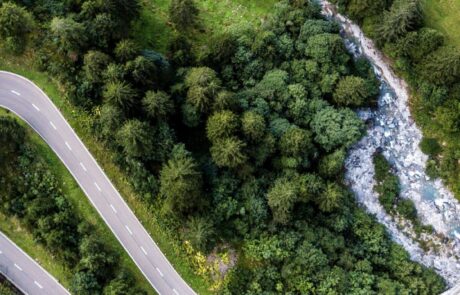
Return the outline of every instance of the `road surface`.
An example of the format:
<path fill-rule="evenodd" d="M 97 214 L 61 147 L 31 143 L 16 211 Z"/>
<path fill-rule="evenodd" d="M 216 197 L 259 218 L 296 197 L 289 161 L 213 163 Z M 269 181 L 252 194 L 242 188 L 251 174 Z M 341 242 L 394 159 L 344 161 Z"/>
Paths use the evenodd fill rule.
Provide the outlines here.
<path fill-rule="evenodd" d="M 11 241 L 2 233 L 0 231 L 0 272 L 19 289 L 25 294 L 36 295 L 52 295 L 69 294 L 65 288 L 53 277 Z"/>
<path fill-rule="evenodd" d="M 34 84 L 23 77 L 10 73 L 0 71 L 0 106 L 10 110 L 16 114 L 31 126 L 45 141 L 53 150 L 69 170 L 93 205 L 127 252 L 144 275 L 157 292 L 162 295 L 181 295 L 196 294 L 178 274 L 163 254 L 131 210 L 87 149 L 50 99 Z"/>

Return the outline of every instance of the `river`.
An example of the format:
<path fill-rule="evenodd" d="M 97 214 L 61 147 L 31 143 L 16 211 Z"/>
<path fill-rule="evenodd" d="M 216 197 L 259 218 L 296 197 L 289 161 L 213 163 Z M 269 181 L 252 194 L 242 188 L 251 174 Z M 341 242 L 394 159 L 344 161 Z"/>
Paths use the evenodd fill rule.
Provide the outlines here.
<path fill-rule="evenodd" d="M 357 113 L 370 124 L 366 134 L 350 151 L 345 164 L 346 170 L 346 181 L 354 193 L 359 203 L 365 207 L 368 212 L 376 216 L 377 220 L 386 227 L 393 240 L 403 246 L 409 253 L 412 259 L 434 269 L 452 286 L 460 281 L 460 205 L 451 192 L 445 188 L 441 181 L 430 179 L 425 173 L 427 157 L 418 149 L 422 134 L 411 117 L 409 106 L 409 89 L 406 83 L 395 74 L 383 54 L 379 51 L 371 40 L 365 37 L 360 27 L 336 11 L 335 7 L 326 1 L 320 0 L 324 12 L 327 17 L 333 19 L 339 23 L 347 48 L 355 57 L 364 56 L 370 61 L 381 83 L 381 89 L 377 108 L 361 110 Z M 429 235 L 423 235 L 422 239 L 436 246 L 424 251 L 414 238 L 414 234 L 410 225 L 400 220 L 396 220 L 387 214 L 379 202 L 377 194 L 373 190 L 375 183 L 372 156 L 377 149 L 381 150 L 383 154 L 393 165 L 401 184 L 401 196 L 412 200 L 415 204 L 420 218 L 424 224 L 431 224 L 436 232 Z"/>

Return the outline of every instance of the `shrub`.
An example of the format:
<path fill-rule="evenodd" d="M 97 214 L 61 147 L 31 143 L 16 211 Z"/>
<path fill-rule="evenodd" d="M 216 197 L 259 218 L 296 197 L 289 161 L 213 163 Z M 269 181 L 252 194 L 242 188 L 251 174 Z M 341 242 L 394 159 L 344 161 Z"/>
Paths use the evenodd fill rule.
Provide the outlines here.
<path fill-rule="evenodd" d="M 422 141 L 421 141 L 419 146 L 420 146 L 421 151 L 427 155 L 431 156 L 435 156 L 439 154 L 440 153 L 442 148 L 441 147 L 438 142 L 435 138 L 431 138 L 423 137 Z"/>

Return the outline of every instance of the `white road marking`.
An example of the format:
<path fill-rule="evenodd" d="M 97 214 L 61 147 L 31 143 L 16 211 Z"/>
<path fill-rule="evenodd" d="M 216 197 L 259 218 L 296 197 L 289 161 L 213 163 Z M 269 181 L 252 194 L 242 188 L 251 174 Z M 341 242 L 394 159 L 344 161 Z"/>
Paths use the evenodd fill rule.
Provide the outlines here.
<path fill-rule="evenodd" d="M 52 126 L 54 130 L 57 130 L 57 128 L 51 120 L 50 123 L 51 127 Z"/>
<path fill-rule="evenodd" d="M 65 141 L 65 144 L 68 148 L 69 150 L 73 150 L 72 149 L 67 141 L 66 143 Z"/>
<path fill-rule="evenodd" d="M 43 289 L 43 286 L 36 281 L 34 281 L 35 286 L 36 285 L 41 289 Z"/>
<path fill-rule="evenodd" d="M 2 254 L 3 253 L 0 249 L 0 254 Z"/>
<path fill-rule="evenodd" d="M 126 225 L 125 226 L 130 235 L 132 235 L 133 234 L 129 227 Z"/>
<path fill-rule="evenodd" d="M 22 268 L 15 263 L 14 265 L 18 270 L 22 271 Z"/>
<path fill-rule="evenodd" d="M 86 168 L 82 162 L 80 162 L 80 165 L 85 172 L 88 170 Z"/>
<path fill-rule="evenodd" d="M 163 277 L 164 277 L 163 273 L 161 271 L 157 266 L 156 269 L 162 278 Z"/>
<path fill-rule="evenodd" d="M 22 95 L 18 92 L 14 90 L 11 90 L 12 93 L 18 96 Z"/>
<path fill-rule="evenodd" d="M 145 249 L 141 246 L 142 247 L 140 247 L 144 254 L 147 255 L 147 253 Z"/>
<path fill-rule="evenodd" d="M 101 189 L 97 183 L 96 182 L 94 183 L 96 187 L 98 190 L 99 191 L 101 191 Z"/>
<path fill-rule="evenodd" d="M 179 295 L 179 292 L 177 290 L 173 288 L 172 291 L 177 295 Z"/>
<path fill-rule="evenodd" d="M 32 105 L 37 111 L 41 111 L 40 110 L 36 105 L 32 103 Z"/>
<path fill-rule="evenodd" d="M 113 205 L 111 203 L 110 205 L 115 214 L 117 213 L 117 211 Z"/>

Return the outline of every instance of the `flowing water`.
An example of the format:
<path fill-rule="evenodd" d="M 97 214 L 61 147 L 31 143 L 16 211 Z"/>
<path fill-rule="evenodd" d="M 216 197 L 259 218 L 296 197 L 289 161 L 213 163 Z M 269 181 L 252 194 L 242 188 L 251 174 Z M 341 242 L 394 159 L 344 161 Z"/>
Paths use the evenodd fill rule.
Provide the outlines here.
<path fill-rule="evenodd" d="M 425 168 L 427 157 L 420 151 L 419 146 L 422 135 L 411 117 L 408 104 L 409 100 L 409 90 L 406 83 L 395 75 L 387 61 L 370 39 L 366 38 L 360 28 L 351 21 L 336 11 L 335 7 L 326 1 L 320 0 L 324 14 L 338 22 L 341 27 L 347 47 L 354 56 L 364 56 L 371 62 L 381 83 L 381 90 L 378 102 L 378 108 L 370 110 L 360 110 L 359 115 L 370 123 L 367 135 L 352 148 L 346 161 L 346 180 L 355 194 L 358 201 L 366 208 L 369 213 L 374 214 L 379 222 L 386 226 L 394 241 L 402 245 L 409 253 L 412 259 L 436 270 L 451 286 L 460 282 L 460 204 L 444 186 L 440 180 L 432 180 L 425 173 Z M 428 235 L 423 235 L 423 239 L 437 245 L 436 249 L 422 250 L 418 242 L 413 239 L 413 232 L 410 225 L 388 215 L 378 201 L 378 197 L 373 189 L 375 183 L 372 156 L 377 149 L 392 163 L 401 184 L 401 196 L 412 200 L 417 208 L 418 214 L 423 223 L 432 225 L 436 233 Z"/>

